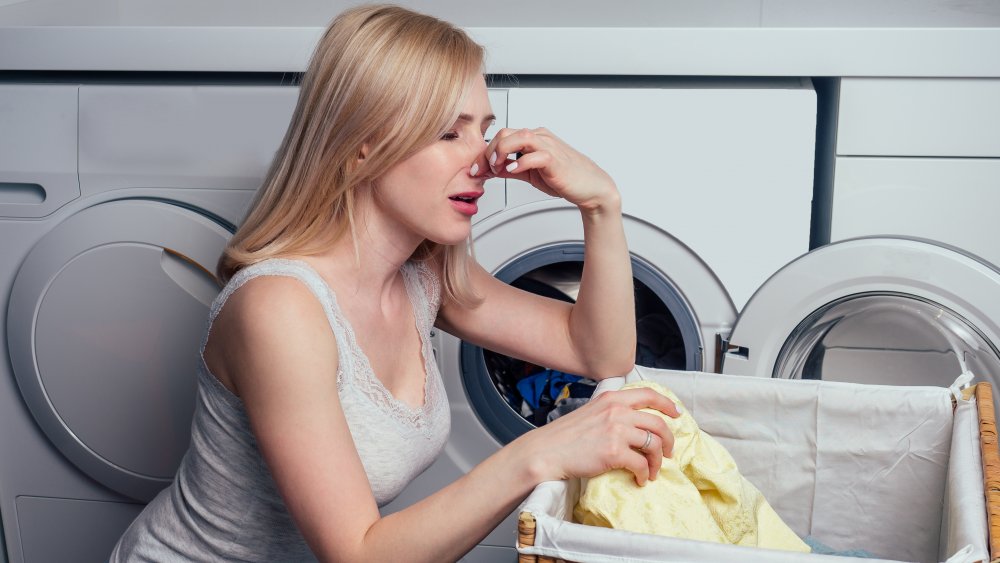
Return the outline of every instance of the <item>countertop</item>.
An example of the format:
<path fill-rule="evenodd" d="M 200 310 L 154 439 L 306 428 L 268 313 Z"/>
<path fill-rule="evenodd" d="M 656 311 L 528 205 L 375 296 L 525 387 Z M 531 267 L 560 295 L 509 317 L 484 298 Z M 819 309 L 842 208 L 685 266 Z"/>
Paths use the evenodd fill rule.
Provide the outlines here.
<path fill-rule="evenodd" d="M 614 3 L 591 0 L 537 2 L 513 0 L 502 3 L 412 0 L 397 2 L 454 21 L 488 49 L 487 73 L 525 75 L 783 76 L 1000 77 L 1000 0 L 708 0 L 701 2 L 650 0 Z M 0 70 L 89 71 L 295 72 L 304 71 L 313 48 L 328 21 L 352 2 L 309 0 L 219 0 L 210 4 L 189 0 L 0 0 Z"/>

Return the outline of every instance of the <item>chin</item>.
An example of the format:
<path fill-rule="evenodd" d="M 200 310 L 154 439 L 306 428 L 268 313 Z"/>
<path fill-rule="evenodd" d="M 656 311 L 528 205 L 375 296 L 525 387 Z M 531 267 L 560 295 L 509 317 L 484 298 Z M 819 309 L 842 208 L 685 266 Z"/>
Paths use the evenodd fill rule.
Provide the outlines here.
<path fill-rule="evenodd" d="M 455 229 L 450 232 L 441 232 L 429 233 L 426 239 L 435 243 L 446 246 L 452 246 L 464 243 L 468 240 L 471 234 L 471 225 L 466 225 L 465 229 Z"/>
<path fill-rule="evenodd" d="M 468 233 L 464 236 L 460 237 L 442 237 L 428 238 L 430 241 L 443 246 L 455 246 L 467 242 L 468 238 Z"/>

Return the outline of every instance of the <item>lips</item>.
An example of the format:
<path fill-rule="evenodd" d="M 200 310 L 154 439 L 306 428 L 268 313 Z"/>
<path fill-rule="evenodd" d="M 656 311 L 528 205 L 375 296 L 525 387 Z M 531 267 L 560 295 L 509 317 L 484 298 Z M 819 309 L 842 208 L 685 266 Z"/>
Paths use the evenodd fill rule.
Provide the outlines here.
<path fill-rule="evenodd" d="M 469 201 L 473 202 L 485 193 L 482 191 L 469 191 L 465 192 L 456 194 L 449 196 L 449 199 L 456 200 Z"/>
<path fill-rule="evenodd" d="M 466 192 L 449 196 L 449 199 L 455 209 L 461 213 L 471 216 L 478 212 L 477 200 L 484 194 L 480 192 Z"/>

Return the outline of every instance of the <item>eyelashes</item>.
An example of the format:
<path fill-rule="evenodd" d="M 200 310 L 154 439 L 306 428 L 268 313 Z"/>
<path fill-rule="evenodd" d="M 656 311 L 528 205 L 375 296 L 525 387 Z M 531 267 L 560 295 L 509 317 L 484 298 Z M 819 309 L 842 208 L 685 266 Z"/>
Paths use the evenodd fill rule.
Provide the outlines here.
<path fill-rule="evenodd" d="M 460 135 L 456 132 L 450 131 L 441 136 L 441 140 L 451 141 L 456 140 L 460 138 Z M 491 139 L 486 138 L 485 134 L 482 135 L 483 140 L 488 143 Z"/>

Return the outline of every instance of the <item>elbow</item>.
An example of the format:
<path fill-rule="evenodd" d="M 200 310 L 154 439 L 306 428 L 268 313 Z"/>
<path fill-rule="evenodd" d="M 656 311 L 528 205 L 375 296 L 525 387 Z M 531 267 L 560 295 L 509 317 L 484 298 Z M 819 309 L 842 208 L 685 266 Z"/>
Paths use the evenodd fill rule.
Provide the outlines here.
<path fill-rule="evenodd" d="M 633 332 L 627 343 L 619 348 L 616 349 L 615 354 L 608 354 L 608 364 L 605 368 L 605 373 L 610 374 L 606 377 L 615 377 L 624 376 L 631 372 L 635 367 L 635 363 L 637 346 L 637 338 L 635 333 Z"/>
<path fill-rule="evenodd" d="M 635 367 L 634 354 L 629 354 L 629 356 L 619 361 L 610 373 L 614 373 L 614 377 L 624 376 L 630 373 Z"/>
<path fill-rule="evenodd" d="M 578 348 L 579 355 L 577 357 L 583 360 L 583 366 L 586 372 L 579 374 L 598 381 L 609 378 L 625 376 L 635 368 L 635 356 L 637 344 L 635 333 L 629 338 L 625 338 L 625 342 L 617 342 L 613 346 L 599 347 L 591 347 L 588 351 L 584 348 Z"/>
<path fill-rule="evenodd" d="M 588 375 L 591 379 L 600 380 L 615 377 L 625 376 L 634 369 L 635 365 L 634 360 L 634 354 L 630 353 L 627 356 L 623 355 L 619 357 L 606 357 L 592 363 L 588 368 Z"/>

